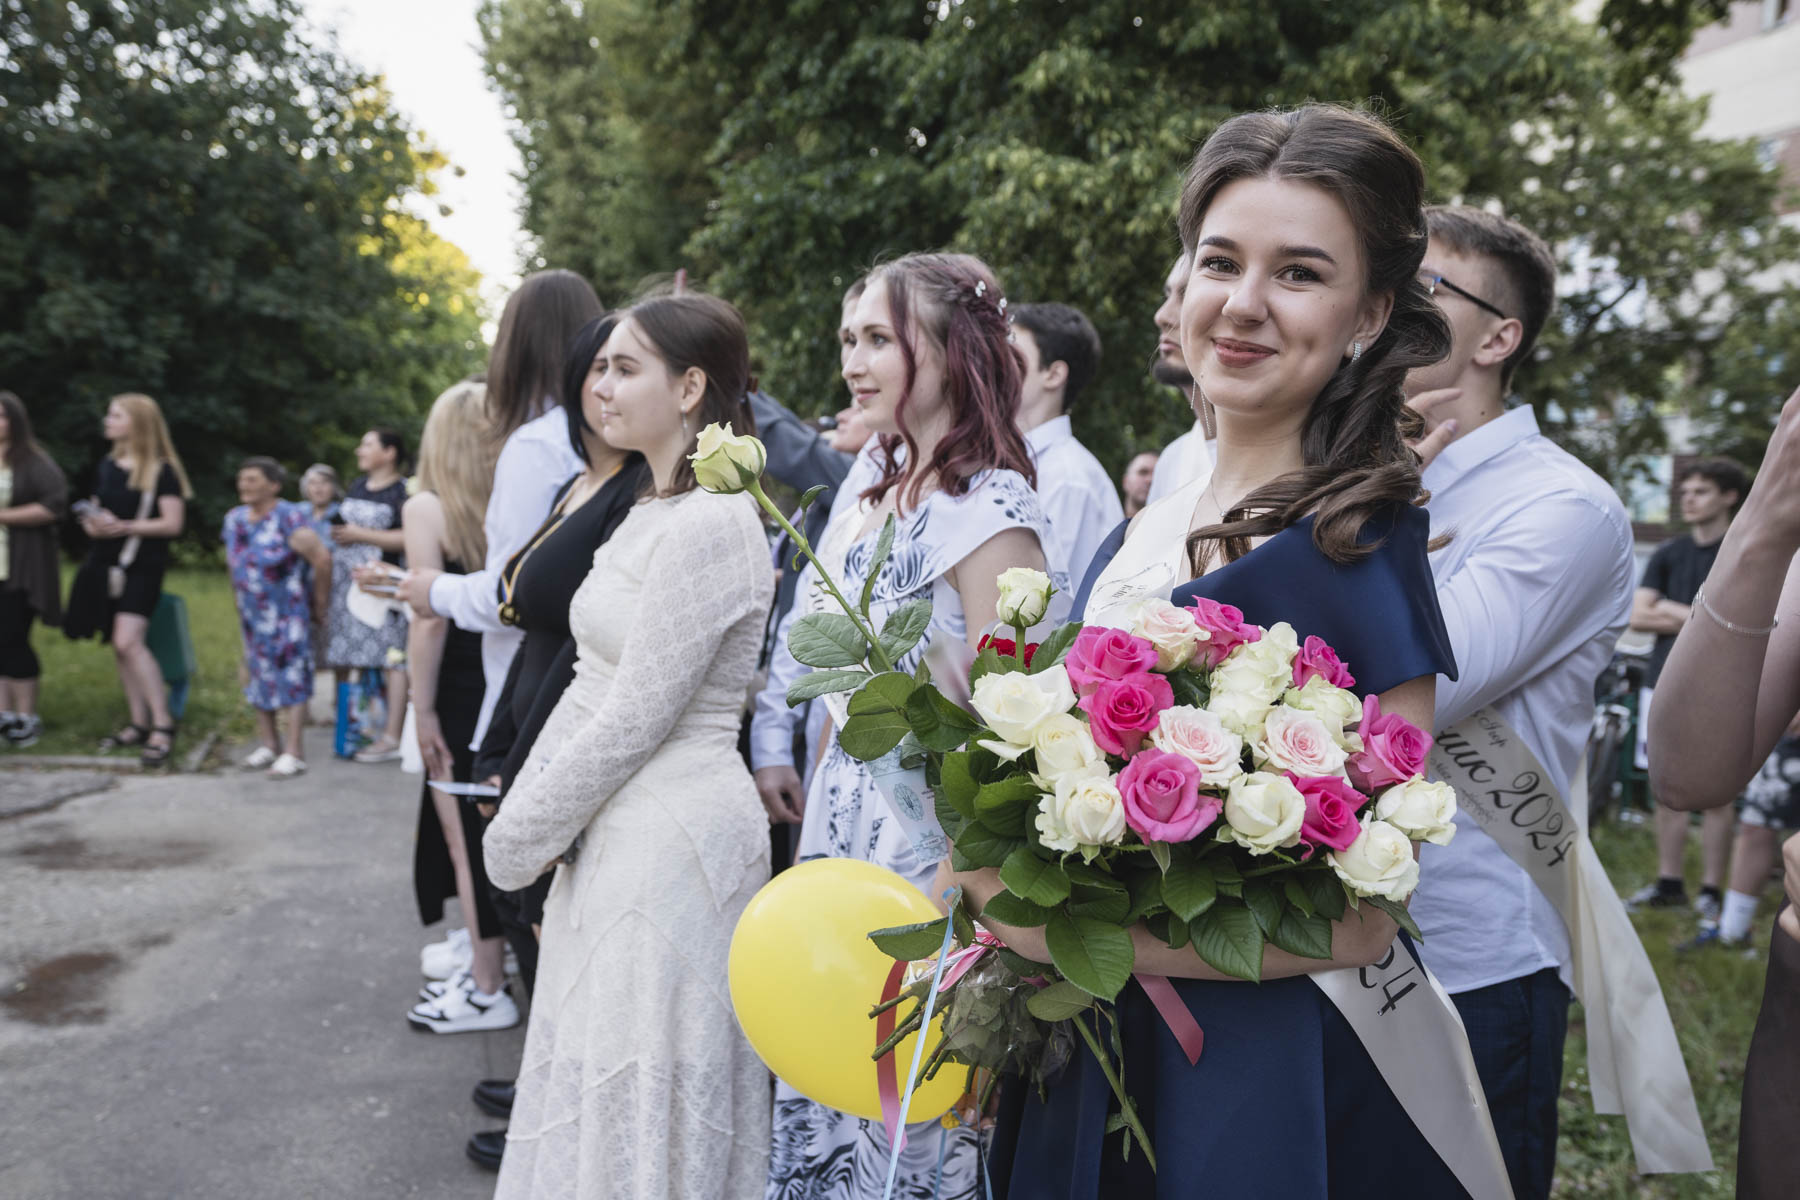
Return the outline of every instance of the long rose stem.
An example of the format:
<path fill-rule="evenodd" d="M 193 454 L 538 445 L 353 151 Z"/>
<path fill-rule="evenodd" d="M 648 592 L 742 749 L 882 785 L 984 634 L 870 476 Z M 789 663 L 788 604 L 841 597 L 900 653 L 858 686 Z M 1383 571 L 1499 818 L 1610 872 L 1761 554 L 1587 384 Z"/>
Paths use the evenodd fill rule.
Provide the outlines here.
<path fill-rule="evenodd" d="M 869 646 L 871 656 L 885 673 L 895 669 L 880 644 L 870 625 L 865 622 L 858 608 L 851 606 L 838 589 L 828 569 L 817 557 L 805 536 L 799 532 L 779 510 L 761 489 L 760 478 L 750 482 L 747 488 L 759 504 L 779 525 L 818 570 L 823 585 L 857 627 Z"/>
<path fill-rule="evenodd" d="M 1077 1013 L 1072 1022 L 1099 1064 L 1121 1107 L 1121 1114 L 1128 1128 L 1140 1144 L 1153 1171 L 1156 1170 L 1156 1159 L 1146 1132 L 1133 1105 L 1111 1063 L 1100 1045 L 1094 1032 L 1090 1030 Z"/>

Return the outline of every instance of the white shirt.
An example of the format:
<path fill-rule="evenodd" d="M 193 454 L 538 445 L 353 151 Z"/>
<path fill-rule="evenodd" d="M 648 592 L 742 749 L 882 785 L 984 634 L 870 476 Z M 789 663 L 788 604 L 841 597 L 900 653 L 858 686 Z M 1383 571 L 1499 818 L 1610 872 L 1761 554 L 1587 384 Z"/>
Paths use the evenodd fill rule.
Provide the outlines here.
<path fill-rule="evenodd" d="M 1153 502 L 1178 490 L 1191 481 L 1210 475 L 1215 461 L 1216 440 L 1207 440 L 1201 422 L 1196 418 L 1193 428 L 1170 443 L 1158 458 L 1146 503 Z"/>
<path fill-rule="evenodd" d="M 1052 544 L 1044 547 L 1052 575 L 1062 571 L 1074 585 L 1079 583 L 1101 542 L 1123 519 L 1123 511 L 1114 482 L 1095 456 L 1073 436 L 1070 416 L 1063 415 L 1042 423 L 1023 434 L 1037 469 L 1037 493 L 1049 519 Z"/>
<path fill-rule="evenodd" d="M 1459 672 L 1458 681 L 1437 678 L 1435 725 L 1440 731 L 1491 705 L 1543 763 L 1554 785 L 1580 819 L 1585 819 L 1585 797 L 1568 797 L 1568 786 L 1588 739 L 1594 708 L 1594 686 L 1627 622 L 1634 582 L 1631 531 L 1624 507 L 1606 482 L 1539 432 L 1532 408 L 1525 404 L 1451 442 L 1424 473 L 1432 536 L 1453 535 L 1448 545 L 1430 555 L 1440 605 Z M 1526 872 L 1460 811 L 1451 845 L 1422 847 L 1420 884 L 1409 906 L 1425 937 L 1419 951 L 1450 993 L 1464 992 L 1555 967 L 1568 984 L 1570 947 L 1563 921 Z"/>
<path fill-rule="evenodd" d="M 499 621 L 498 584 L 506 564 L 541 526 L 561 485 L 584 466 L 570 443 L 567 413 L 557 404 L 510 434 L 497 460 L 492 490 L 484 518 L 486 557 L 483 569 L 463 575 L 444 574 L 432 583 L 429 600 L 433 610 L 466 631 L 482 633 L 482 656 L 485 684 L 481 708 L 471 746 L 479 749 L 515 652 L 523 639 L 523 632 Z"/>

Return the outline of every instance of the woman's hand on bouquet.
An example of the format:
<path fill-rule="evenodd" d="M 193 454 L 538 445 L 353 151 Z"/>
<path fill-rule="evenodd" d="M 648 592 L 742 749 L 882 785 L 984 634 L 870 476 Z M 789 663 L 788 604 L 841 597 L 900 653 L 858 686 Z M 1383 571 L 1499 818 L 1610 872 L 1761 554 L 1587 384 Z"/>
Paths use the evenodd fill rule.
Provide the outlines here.
<path fill-rule="evenodd" d="M 753 772 L 754 782 L 771 824 L 800 824 L 803 818 L 805 805 L 805 793 L 801 778 L 792 765 L 779 764 L 759 768 Z"/>
<path fill-rule="evenodd" d="M 420 567 L 409 571 L 401 577 L 395 589 L 395 596 L 410 605 L 416 615 L 422 618 L 428 618 L 435 615 L 430 602 L 430 587 L 443 572 L 435 568 Z"/>

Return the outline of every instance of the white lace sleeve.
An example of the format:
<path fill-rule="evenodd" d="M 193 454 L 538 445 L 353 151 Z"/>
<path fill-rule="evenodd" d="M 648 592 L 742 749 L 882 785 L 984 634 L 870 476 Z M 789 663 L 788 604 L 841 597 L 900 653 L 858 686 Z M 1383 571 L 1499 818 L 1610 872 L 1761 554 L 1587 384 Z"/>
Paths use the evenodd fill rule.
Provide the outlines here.
<path fill-rule="evenodd" d="M 494 884 L 509 891 L 527 886 L 574 841 L 599 810 L 658 748 L 706 679 L 725 633 L 747 617 L 760 624 L 771 600 L 773 584 L 765 543 L 754 515 L 740 497 L 694 496 L 679 502 L 656 535 L 656 548 L 647 565 L 633 627 L 626 633 L 614 679 L 593 718 L 530 780 L 521 779 L 487 830 L 483 842 L 488 874 Z"/>

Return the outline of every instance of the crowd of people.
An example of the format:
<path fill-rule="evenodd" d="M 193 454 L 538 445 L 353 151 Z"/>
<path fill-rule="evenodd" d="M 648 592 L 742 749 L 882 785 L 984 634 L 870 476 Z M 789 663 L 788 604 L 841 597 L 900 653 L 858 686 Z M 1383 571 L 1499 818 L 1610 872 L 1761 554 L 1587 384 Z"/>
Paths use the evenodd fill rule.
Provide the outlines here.
<path fill-rule="evenodd" d="M 875 266 L 845 292 L 835 335 L 849 403 L 825 422 L 807 422 L 755 387 L 744 320 L 725 299 L 669 290 L 611 311 L 570 271 L 533 274 L 507 301 L 485 376 L 455 383 L 431 406 L 409 490 L 404 439 L 376 428 L 357 447 L 358 478 L 342 494 L 329 467 L 310 467 L 292 504 L 276 461 L 246 459 L 224 529 L 261 742 L 245 762 L 281 778 L 304 771 L 304 713 L 315 670 L 385 671 L 387 724 L 356 757 L 390 762 L 415 742 L 423 767 L 414 878 L 421 920 L 435 924 L 455 898 L 463 929 L 426 949 L 411 1024 L 442 1035 L 505 1028 L 530 1012 L 517 1078 L 477 1081 L 473 1102 L 510 1126 L 471 1138 L 468 1155 L 499 1172 L 498 1196 L 758 1196 L 786 1200 L 881 1197 L 895 1148 L 883 1123 L 831 1109 L 770 1078 L 735 1025 L 724 980 L 732 928 L 770 871 L 819 856 L 869 860 L 933 893 L 953 881 L 979 904 L 1000 889 L 997 873 L 920 860 L 885 808 L 868 766 L 840 745 L 837 696 L 789 707 L 792 623 L 831 602 L 746 498 L 699 490 L 687 456 L 712 422 L 762 437 L 771 476 L 797 493 L 824 486 L 802 527 L 841 588 L 868 591 L 875 619 L 927 600 L 930 632 L 895 668 L 910 671 L 933 637 L 976 643 L 996 625 L 997 576 L 1014 567 L 1046 571 L 1079 617 L 1097 588 L 1159 571 L 1176 603 L 1215 602 L 1346 650 L 1357 695 L 1440 733 L 1480 718 L 1510 728 L 1567 798 L 1586 748 L 1596 685 L 1628 626 L 1656 634 L 1664 696 L 1646 722 L 1665 876 L 1634 900 L 1685 904 L 1680 865 L 1689 808 L 1724 812 L 1746 784 L 1754 800 L 1725 894 L 1717 817 L 1707 817 L 1709 915 L 1724 943 L 1746 940 L 1800 767 L 1800 645 L 1791 564 L 1800 545 L 1800 398 L 1789 403 L 1758 481 L 1705 462 L 1681 481 L 1690 534 L 1635 579 L 1630 521 L 1610 486 L 1544 435 L 1511 386 L 1555 307 L 1556 260 L 1533 231 L 1484 209 L 1426 207 L 1420 161 L 1379 119 L 1330 105 L 1227 120 L 1187 168 L 1172 265 L 1146 265 L 1145 292 L 1162 287 L 1150 373 L 1191 408 L 1194 426 L 1168 447 L 1132 456 L 1117 486 L 1071 429 L 1100 367 L 1100 339 L 1084 314 L 1055 300 L 1011 304 L 991 267 L 969 254 L 910 253 Z M 1373 909 L 1345 915 L 1327 961 L 1268 951 L 1260 987 L 1221 977 L 1190 949 L 1139 949 L 1209 1033 L 1203 1061 L 1182 1058 L 1142 992 L 1120 994 L 1119 1026 L 1158 1166 L 1119 1154 L 1101 1069 L 1079 1055 L 1043 1096 L 1004 1088 L 993 1124 L 913 1124 L 897 1154 L 899 1196 L 1002 1196 L 1467 1194 L 1369 1051 L 1308 976 L 1408 955 L 1430 969 L 1456 1006 L 1514 1196 L 1549 1196 L 1575 954 L 1565 912 L 1479 823 L 1460 812 L 1454 841 L 1425 849 L 1412 915 L 1426 936 L 1416 947 Z M 132 715 L 114 740 L 166 758 L 173 732 L 141 633 L 190 489 L 150 400 L 121 395 L 106 416 L 114 447 L 82 523 L 96 542 L 71 594 L 65 627 L 109 632 Z M 31 729 L 35 664 L 17 650 L 34 613 L 53 620 L 40 532 L 59 516 L 67 493 L 14 398 L 0 394 L 0 526 L 13 570 L 0 593 L 0 729 Z M 1797 1176 L 1780 1065 L 1800 1025 L 1800 925 L 1783 912 L 1745 1095 L 1739 1195 L 1776 1196 Z M 874 537 L 892 516 L 892 548 L 874 579 Z M 1800 843 L 1788 843 L 1787 892 L 1800 896 Z"/>

